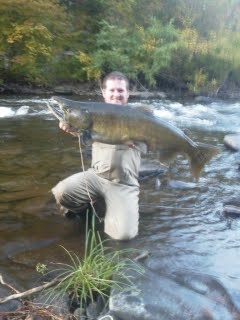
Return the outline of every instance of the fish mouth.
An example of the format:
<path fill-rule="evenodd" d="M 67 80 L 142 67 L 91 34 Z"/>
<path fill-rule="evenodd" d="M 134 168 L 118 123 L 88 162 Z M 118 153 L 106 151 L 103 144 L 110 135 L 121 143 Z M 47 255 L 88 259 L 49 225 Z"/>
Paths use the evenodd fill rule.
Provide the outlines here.
<path fill-rule="evenodd" d="M 54 97 L 52 97 L 47 103 L 47 105 L 50 110 L 55 116 L 55 117 L 61 121 L 63 121 L 65 117 L 64 116 L 63 109 L 63 105 L 60 100 Z"/>

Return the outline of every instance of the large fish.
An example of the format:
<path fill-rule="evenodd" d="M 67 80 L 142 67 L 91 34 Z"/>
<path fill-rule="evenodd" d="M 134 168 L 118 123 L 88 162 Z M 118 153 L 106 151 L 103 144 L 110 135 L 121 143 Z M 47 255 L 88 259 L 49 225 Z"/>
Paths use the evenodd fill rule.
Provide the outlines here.
<path fill-rule="evenodd" d="M 156 117 L 150 112 L 144 111 L 137 108 L 126 105 L 122 106 L 98 102 L 86 102 L 74 101 L 58 97 L 54 97 L 49 100 L 48 106 L 52 113 L 61 121 L 65 123 L 70 127 L 72 131 L 91 137 L 91 140 L 108 144 L 122 144 L 130 141 L 146 143 L 148 149 L 159 154 L 159 160 L 163 163 L 167 163 L 179 154 L 185 155 L 189 159 L 192 175 L 198 179 L 201 170 L 208 161 L 215 155 L 219 153 L 218 147 L 200 143 L 196 143 L 192 140 L 182 131 L 176 127 Z"/>

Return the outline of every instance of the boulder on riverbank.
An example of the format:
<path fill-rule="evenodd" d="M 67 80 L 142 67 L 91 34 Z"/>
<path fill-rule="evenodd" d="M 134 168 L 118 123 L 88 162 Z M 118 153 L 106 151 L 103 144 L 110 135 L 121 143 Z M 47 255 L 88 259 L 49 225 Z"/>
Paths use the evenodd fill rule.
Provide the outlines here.
<path fill-rule="evenodd" d="M 219 87 L 217 91 L 208 91 L 200 92 L 197 94 L 188 90 L 187 87 L 181 88 L 173 86 L 167 86 L 163 84 L 164 91 L 159 88 L 156 90 L 150 90 L 142 86 L 138 87 L 134 86 L 130 87 L 130 96 L 133 98 L 150 99 L 159 98 L 159 99 L 170 98 L 177 99 L 182 97 L 196 99 L 196 102 L 205 103 L 209 103 L 217 99 L 226 100 L 235 100 L 240 98 L 240 86 L 234 77 L 230 74 Z M 48 86 L 35 86 L 31 84 L 13 83 L 5 83 L 0 85 L 0 94 L 33 94 L 41 95 L 45 94 L 56 95 L 68 95 L 91 96 L 101 96 L 100 84 L 95 81 L 92 82 L 64 83 Z"/>
<path fill-rule="evenodd" d="M 14 83 L 5 83 L 0 86 L 0 94 L 19 94 L 56 95 L 68 95 L 91 96 L 101 96 L 101 91 L 98 83 L 94 82 L 88 82 L 84 83 L 78 83 L 72 84 L 66 83 L 60 84 L 53 86 L 36 86 L 24 84 Z M 201 94 L 197 95 L 194 93 L 186 90 L 178 90 L 170 89 L 163 92 L 160 88 L 153 91 L 146 88 L 140 89 L 133 87 L 130 90 L 130 94 L 131 98 L 150 99 L 159 99 L 184 97 L 195 98 L 197 102 L 204 103 L 208 103 L 217 99 L 217 98 L 226 100 L 229 99 L 240 99 L 240 88 L 235 84 L 229 83 L 229 81 L 225 81 L 223 85 L 219 89 L 217 92 L 205 92 Z"/>
<path fill-rule="evenodd" d="M 36 87 L 29 85 L 21 85 L 13 83 L 8 83 L 10 84 L 5 84 L 0 87 L 0 93 L 9 94 L 31 94 L 44 95 L 42 94 L 51 95 L 70 95 L 102 97 L 101 92 L 99 86 L 94 83 L 65 84 L 53 86 L 54 87 Z M 147 91 L 149 90 L 140 91 L 133 89 L 130 92 L 131 99 L 132 98 L 148 99 L 155 98 L 166 98 L 167 96 L 165 92 L 159 91 Z"/>

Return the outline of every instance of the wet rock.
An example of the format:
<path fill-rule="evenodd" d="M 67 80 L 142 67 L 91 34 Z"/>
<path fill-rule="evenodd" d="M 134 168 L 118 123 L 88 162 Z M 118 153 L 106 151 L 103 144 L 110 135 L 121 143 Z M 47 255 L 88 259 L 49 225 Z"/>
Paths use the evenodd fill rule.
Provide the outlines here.
<path fill-rule="evenodd" d="M 188 182 L 177 180 L 169 180 L 168 183 L 168 187 L 169 187 L 173 189 L 194 189 L 198 187 L 197 183 L 192 182 Z"/>
<path fill-rule="evenodd" d="M 195 102 L 204 104 L 208 104 L 216 101 L 216 98 L 214 98 L 207 96 L 198 96 L 194 98 Z"/>
<path fill-rule="evenodd" d="M 139 173 L 139 181 L 143 181 L 154 177 L 160 176 L 166 171 L 166 167 L 165 167 L 159 163 L 161 162 L 154 160 L 142 159 L 141 165 Z"/>
<path fill-rule="evenodd" d="M 162 99 L 166 98 L 166 93 L 158 91 L 152 92 L 145 90 L 147 91 L 138 91 L 132 90 L 134 91 L 130 91 L 130 97 L 133 98 L 149 99 L 152 98 L 162 98 Z"/>
<path fill-rule="evenodd" d="M 97 320 L 123 320 L 121 319 L 114 314 L 114 313 L 110 311 L 111 312 L 109 312 L 103 316 L 98 317 Z"/>
<path fill-rule="evenodd" d="M 60 317 L 65 318 L 67 319 L 70 314 L 69 307 L 69 299 L 68 294 L 65 294 L 65 295 L 61 297 L 57 297 L 52 295 L 51 296 L 46 294 L 46 291 L 45 293 L 41 293 L 35 298 L 34 303 L 38 305 L 40 307 L 46 308 L 54 314 L 59 316 Z"/>
<path fill-rule="evenodd" d="M 6 312 L 15 311 L 21 306 L 21 302 L 18 300 L 14 299 L 2 304 L 0 304 L 0 312 Z M 3 298 L 8 296 L 14 293 L 9 289 L 0 285 L 0 298 Z"/>
<path fill-rule="evenodd" d="M 223 214 L 227 217 L 234 219 L 240 218 L 240 200 L 236 199 L 232 199 L 224 203 L 223 212 Z"/>
<path fill-rule="evenodd" d="M 68 84 L 68 83 L 56 85 L 55 87 L 38 87 L 30 85 L 22 85 L 15 83 L 8 83 L 0 86 L 0 93 L 5 92 L 3 93 L 26 94 L 57 94 L 66 95 L 75 94 L 81 96 L 97 96 L 101 97 L 101 92 L 98 85 L 95 83 L 88 83 Z M 147 99 L 154 98 L 158 98 L 163 99 L 167 97 L 166 93 L 161 91 L 148 91 L 147 89 L 143 91 L 140 91 L 133 89 L 130 92 L 130 97 L 133 98 Z"/>
<path fill-rule="evenodd" d="M 35 95 L 42 94 L 51 94 L 52 92 L 51 88 L 32 86 L 34 85 L 24 85 L 16 83 L 8 83 L 1 86 L 1 92 L 7 93 L 20 94 L 37 94 Z"/>
<path fill-rule="evenodd" d="M 56 86 L 54 89 L 54 93 L 56 94 L 69 95 L 73 93 L 73 90 L 71 86 L 66 85 L 64 86 Z"/>
<path fill-rule="evenodd" d="M 147 320 L 151 319 L 182 320 L 197 320 L 201 319 L 224 320 L 229 320 L 238 319 L 239 313 L 225 289 L 218 281 L 208 276 L 195 274 L 167 275 L 156 272 L 146 268 L 145 274 L 140 274 L 133 271 L 126 270 L 126 275 L 133 276 L 132 280 L 134 284 L 132 287 L 126 286 L 125 289 L 114 288 L 111 293 L 109 304 L 110 311 L 122 320 Z"/>
<path fill-rule="evenodd" d="M 104 299 L 100 296 L 98 296 L 97 301 L 93 302 L 89 304 L 86 310 L 86 315 L 87 315 L 89 319 L 96 319 L 103 310 L 107 302 L 108 301 L 104 301 Z"/>
<path fill-rule="evenodd" d="M 81 320 L 84 319 L 82 320 L 86 319 L 85 311 L 86 310 L 82 308 L 78 308 L 73 312 L 73 316 L 77 319 Z"/>
<path fill-rule="evenodd" d="M 228 148 L 233 151 L 240 151 L 240 134 L 230 134 L 225 136 L 223 141 L 225 146 Z"/>
<path fill-rule="evenodd" d="M 233 205 L 226 205 L 225 207 L 224 205 L 223 212 L 225 215 L 226 216 L 234 219 L 235 218 L 240 218 L 240 207 L 237 207 Z"/>

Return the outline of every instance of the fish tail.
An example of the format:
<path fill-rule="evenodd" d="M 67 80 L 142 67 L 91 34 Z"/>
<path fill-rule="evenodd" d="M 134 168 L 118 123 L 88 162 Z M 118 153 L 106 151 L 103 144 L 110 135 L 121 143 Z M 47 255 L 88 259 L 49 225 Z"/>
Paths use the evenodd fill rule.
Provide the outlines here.
<path fill-rule="evenodd" d="M 211 158 L 219 154 L 220 150 L 219 148 L 214 146 L 202 143 L 198 143 L 197 146 L 197 151 L 194 151 L 190 160 L 191 170 L 193 176 L 198 180 L 200 173 L 206 163 L 211 160 Z"/>

